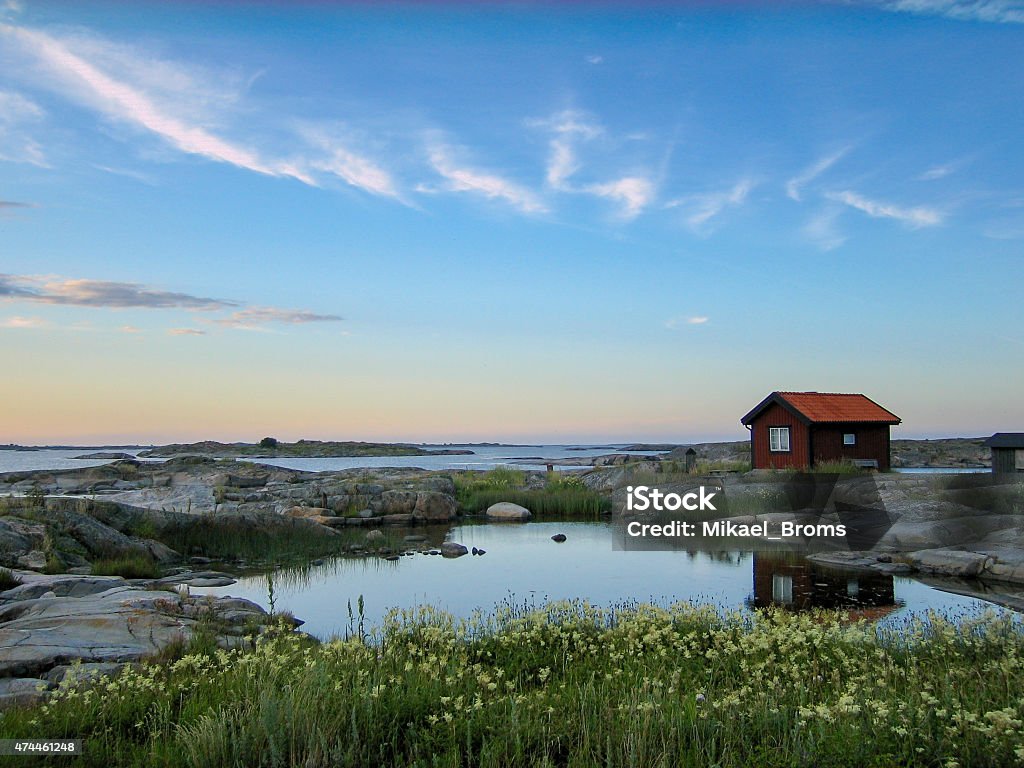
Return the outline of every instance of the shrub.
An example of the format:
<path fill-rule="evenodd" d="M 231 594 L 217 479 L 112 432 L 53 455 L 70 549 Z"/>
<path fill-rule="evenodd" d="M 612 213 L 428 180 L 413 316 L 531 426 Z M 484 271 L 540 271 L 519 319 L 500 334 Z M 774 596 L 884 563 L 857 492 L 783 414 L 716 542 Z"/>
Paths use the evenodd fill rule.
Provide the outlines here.
<path fill-rule="evenodd" d="M 36 481 L 25 495 L 26 503 L 29 509 L 36 510 L 41 510 L 45 508 L 46 493 Z"/>
<path fill-rule="evenodd" d="M 21 584 L 21 580 L 9 569 L 5 568 L 0 568 L 0 591 L 5 591 Z"/>
<path fill-rule="evenodd" d="M 271 437 L 265 437 L 259 441 L 259 446 L 263 448 L 273 449 L 278 447 L 278 439 Z"/>
<path fill-rule="evenodd" d="M 485 473 L 482 482 L 485 486 L 493 488 L 521 488 L 525 483 L 525 473 L 521 470 L 503 466 L 499 466 Z"/>
<path fill-rule="evenodd" d="M 250 562 L 277 563 L 292 561 L 307 561 L 312 558 L 339 553 L 363 534 L 357 529 L 343 529 L 333 536 L 326 536 L 305 522 L 281 515 L 259 520 L 250 520 L 238 515 L 197 515 L 160 531 L 160 542 L 187 556 L 204 556 L 216 560 L 232 560 L 243 559 Z"/>
<path fill-rule="evenodd" d="M 92 575 L 102 575 L 109 576 L 114 575 L 134 579 L 143 579 L 158 578 L 162 575 L 159 566 L 151 557 L 141 554 L 133 554 L 110 558 L 97 560 L 93 562 L 91 570 Z"/>

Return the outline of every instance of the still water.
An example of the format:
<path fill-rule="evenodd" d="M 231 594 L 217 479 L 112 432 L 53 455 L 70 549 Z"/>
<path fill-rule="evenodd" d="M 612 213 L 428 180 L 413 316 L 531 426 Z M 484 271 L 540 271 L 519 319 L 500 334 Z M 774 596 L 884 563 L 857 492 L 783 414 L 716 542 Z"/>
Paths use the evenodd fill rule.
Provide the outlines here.
<path fill-rule="evenodd" d="M 484 556 L 467 555 L 453 560 L 419 553 L 396 560 L 337 558 L 307 569 L 247 577 L 226 588 L 194 589 L 192 593 L 242 596 L 269 608 L 290 611 L 305 622 L 304 630 L 322 639 L 342 634 L 350 627 L 349 615 L 362 595 L 367 627 L 378 625 L 389 609 L 429 604 L 466 618 L 476 609 L 490 610 L 500 603 L 541 604 L 549 600 L 579 598 L 604 607 L 631 601 L 664 604 L 684 600 L 714 604 L 729 609 L 780 603 L 797 608 L 842 607 L 890 624 L 930 609 L 951 613 L 975 612 L 989 605 L 983 601 L 944 592 L 910 579 L 813 567 L 801 560 L 750 552 L 612 551 L 612 527 L 606 523 L 533 522 L 525 524 L 460 524 L 448 530 L 447 539 L 487 551 Z M 568 541 L 555 544 L 550 536 L 564 532 Z M 442 527 L 434 533 L 436 546 L 446 537 Z"/>
<path fill-rule="evenodd" d="M 426 450 L 458 449 L 471 450 L 473 454 L 457 455 L 332 457 L 318 458 L 265 458 L 240 460 L 312 472 L 334 471 L 357 468 L 402 467 L 415 467 L 428 470 L 491 469 L 498 466 L 513 465 L 519 468 L 543 470 L 548 462 L 560 469 L 579 467 L 564 464 L 563 460 L 574 460 L 621 452 L 622 446 L 609 445 L 602 446 L 556 445 L 495 446 L 424 445 Z M 125 447 L 13 450 L 0 450 L 0 472 L 71 469 L 107 464 L 110 460 L 76 458 L 98 452 L 124 453 L 135 456 L 145 448 Z M 655 451 L 629 451 L 635 456 L 658 455 Z"/>

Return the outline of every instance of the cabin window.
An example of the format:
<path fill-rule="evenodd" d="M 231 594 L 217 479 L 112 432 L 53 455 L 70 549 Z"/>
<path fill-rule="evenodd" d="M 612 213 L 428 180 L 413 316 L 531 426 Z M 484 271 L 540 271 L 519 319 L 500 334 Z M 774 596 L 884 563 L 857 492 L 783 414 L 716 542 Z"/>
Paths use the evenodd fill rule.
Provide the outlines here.
<path fill-rule="evenodd" d="M 859 595 L 859 581 L 856 579 L 848 579 L 846 588 L 847 596 L 853 598 L 857 598 Z"/>
<path fill-rule="evenodd" d="M 854 433 L 843 433 L 843 444 L 846 446 L 851 446 L 856 444 L 856 437 Z"/>
<path fill-rule="evenodd" d="M 792 604 L 793 600 L 793 579 L 792 575 L 773 574 L 772 591 L 772 596 L 773 602 L 784 604 Z"/>
<path fill-rule="evenodd" d="M 790 452 L 790 427 L 769 427 L 770 452 Z"/>
<path fill-rule="evenodd" d="M 1015 470 L 1024 470 L 1024 449 L 1015 449 Z"/>

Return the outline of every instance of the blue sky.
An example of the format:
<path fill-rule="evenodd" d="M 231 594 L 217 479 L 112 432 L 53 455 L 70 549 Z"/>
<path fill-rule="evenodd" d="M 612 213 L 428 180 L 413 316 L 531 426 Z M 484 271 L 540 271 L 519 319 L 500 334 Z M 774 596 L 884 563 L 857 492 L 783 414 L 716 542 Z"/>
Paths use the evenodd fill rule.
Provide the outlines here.
<path fill-rule="evenodd" d="M 0 382 L 6 442 L 294 438 L 603 441 L 744 438 L 738 418 L 771 390 L 863 391 L 904 418 L 895 436 L 973 435 L 1024 428 L 1024 320 L 1021 303 L 1024 232 L 1024 2 L 928 0 L 783 4 L 732 3 L 445 5 L 7 2 L 0 9 L 0 335 L 8 372 Z"/>

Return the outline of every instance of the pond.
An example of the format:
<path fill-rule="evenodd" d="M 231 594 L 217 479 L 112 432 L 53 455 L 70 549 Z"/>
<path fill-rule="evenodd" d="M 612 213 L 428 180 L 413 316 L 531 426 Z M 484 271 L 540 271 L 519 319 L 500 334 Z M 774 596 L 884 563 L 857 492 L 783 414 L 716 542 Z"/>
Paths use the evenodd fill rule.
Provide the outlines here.
<path fill-rule="evenodd" d="M 349 606 L 354 614 L 361 595 L 367 627 L 379 625 L 388 610 L 429 604 L 466 618 L 476 609 L 491 610 L 501 603 L 539 605 L 550 600 L 579 598 L 603 607 L 633 601 L 667 604 L 680 600 L 714 604 L 727 609 L 780 604 L 795 608 L 840 607 L 888 623 L 902 622 L 910 614 L 933 609 L 949 613 L 971 613 L 991 605 L 982 600 L 948 593 L 908 578 L 822 568 L 792 556 L 748 552 L 614 551 L 611 524 L 596 522 L 533 522 L 524 524 L 462 523 L 448 530 L 446 539 L 484 550 L 486 554 L 451 559 L 419 553 L 389 561 L 379 557 L 326 559 L 321 565 L 244 577 L 229 587 L 193 589 L 193 594 L 229 595 L 248 598 L 269 609 L 286 610 L 305 621 L 304 630 L 322 639 L 344 634 L 350 627 Z M 434 526 L 432 535 L 440 544 L 445 530 Z M 550 536 L 564 533 L 567 541 L 556 544 Z"/>

